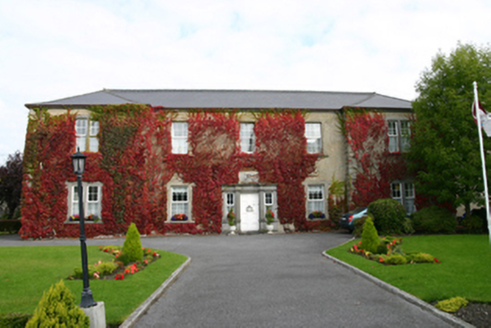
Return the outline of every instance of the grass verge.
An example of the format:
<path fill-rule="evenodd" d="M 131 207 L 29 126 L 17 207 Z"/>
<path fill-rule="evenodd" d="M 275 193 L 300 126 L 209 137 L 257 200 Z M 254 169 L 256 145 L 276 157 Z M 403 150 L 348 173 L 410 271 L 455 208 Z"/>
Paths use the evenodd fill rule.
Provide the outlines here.
<path fill-rule="evenodd" d="M 48 290 L 50 286 L 70 275 L 75 267 L 81 267 L 80 246 L 37 246 L 35 247 L 0 247 L 0 254 L 1 264 L 0 271 L 0 313 L 33 313 L 44 291 Z M 107 325 L 117 325 L 121 323 L 144 301 L 181 265 L 187 260 L 187 256 L 164 251 L 157 251 L 162 257 L 137 274 L 126 276 L 125 280 L 90 280 L 90 286 L 95 301 L 101 301 L 105 303 Z M 92 264 L 100 260 L 109 261 L 113 259 L 112 255 L 99 251 L 98 246 L 88 246 L 88 263 Z M 77 305 L 80 301 L 83 285 L 82 280 L 64 280 L 65 284 L 75 294 Z"/>
<path fill-rule="evenodd" d="M 440 260 L 442 264 L 412 264 L 387 266 L 374 261 L 367 260 L 361 256 L 347 252 L 358 240 L 350 242 L 328 251 L 327 254 L 337 258 L 425 301 L 430 302 L 447 299 L 458 296 L 463 297 L 470 301 L 476 302 L 491 303 L 491 277 L 489 273 L 491 268 L 491 249 L 488 235 L 439 235 L 435 236 L 412 236 L 403 238 L 402 248 L 405 252 L 416 251 L 428 253 Z"/>

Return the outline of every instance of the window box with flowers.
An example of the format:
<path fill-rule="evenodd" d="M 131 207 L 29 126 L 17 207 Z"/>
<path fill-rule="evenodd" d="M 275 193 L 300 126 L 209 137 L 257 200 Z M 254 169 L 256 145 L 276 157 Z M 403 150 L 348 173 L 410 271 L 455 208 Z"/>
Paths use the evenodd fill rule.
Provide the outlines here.
<path fill-rule="evenodd" d="M 181 222 L 186 221 L 188 220 L 188 216 L 186 214 L 180 213 L 178 214 L 176 214 L 171 217 L 171 221 L 176 221 Z"/>
<path fill-rule="evenodd" d="M 92 214 L 91 214 L 86 217 L 85 218 L 84 222 L 87 223 L 97 223 L 101 221 L 100 217 L 96 215 Z M 75 215 L 71 215 L 68 219 L 68 223 L 76 223 L 80 222 L 80 218 L 79 214 L 73 214 Z"/>
<path fill-rule="evenodd" d="M 324 213 L 320 211 L 313 211 L 313 212 L 309 214 L 308 218 L 312 220 L 321 219 L 325 219 L 326 217 Z"/>

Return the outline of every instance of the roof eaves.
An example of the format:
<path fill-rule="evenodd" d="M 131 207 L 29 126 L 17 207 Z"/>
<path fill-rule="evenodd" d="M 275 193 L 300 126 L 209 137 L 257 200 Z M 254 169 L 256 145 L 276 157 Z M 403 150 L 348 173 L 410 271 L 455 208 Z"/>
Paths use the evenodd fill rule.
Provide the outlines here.
<path fill-rule="evenodd" d="M 51 107 L 54 105 L 50 105 L 49 102 L 40 102 L 36 103 L 28 103 L 24 106 L 30 109 L 41 107 L 47 107 L 47 106 Z M 78 95 L 58 99 L 55 101 L 64 101 L 75 98 L 88 95 L 93 94 L 100 92 L 102 92 L 105 90 L 99 90 L 101 91 L 96 91 Z"/>

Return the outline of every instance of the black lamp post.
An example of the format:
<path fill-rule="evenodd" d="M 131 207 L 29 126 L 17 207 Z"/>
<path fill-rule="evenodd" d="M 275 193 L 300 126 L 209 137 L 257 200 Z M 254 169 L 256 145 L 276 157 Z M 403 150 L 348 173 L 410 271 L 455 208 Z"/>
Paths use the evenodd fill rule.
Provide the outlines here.
<path fill-rule="evenodd" d="M 77 148 L 77 152 L 71 156 L 74 172 L 77 176 L 79 204 L 80 239 L 82 260 L 83 280 L 83 288 L 81 301 L 80 306 L 82 308 L 88 308 L 97 305 L 93 298 L 91 290 L 89 285 L 88 268 L 87 252 L 84 219 L 83 189 L 82 186 L 82 176 L 85 170 L 85 166 L 86 156 L 79 151 L 79 148 Z"/>

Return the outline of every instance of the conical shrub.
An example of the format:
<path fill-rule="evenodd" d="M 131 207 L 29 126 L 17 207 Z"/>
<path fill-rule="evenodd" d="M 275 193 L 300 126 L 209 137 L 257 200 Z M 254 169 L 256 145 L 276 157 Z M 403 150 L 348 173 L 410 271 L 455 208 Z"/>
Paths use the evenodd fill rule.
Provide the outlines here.
<path fill-rule="evenodd" d="M 143 251 L 140 238 L 140 234 L 135 224 L 131 223 L 128 229 L 122 251 L 122 255 L 118 259 L 122 256 L 122 258 L 126 264 L 130 262 L 142 261 L 143 257 Z"/>
<path fill-rule="evenodd" d="M 361 247 L 363 250 L 368 251 L 375 254 L 380 243 L 379 237 L 376 229 L 371 217 L 369 216 L 366 220 L 363 226 L 362 238 Z"/>
<path fill-rule="evenodd" d="M 90 327 L 90 319 L 79 306 L 75 304 L 75 297 L 68 288 L 64 285 L 63 281 L 60 282 L 51 287 L 46 293 L 45 291 L 35 311 L 33 316 L 28 322 L 26 326 L 27 328 L 36 327 Z"/>

